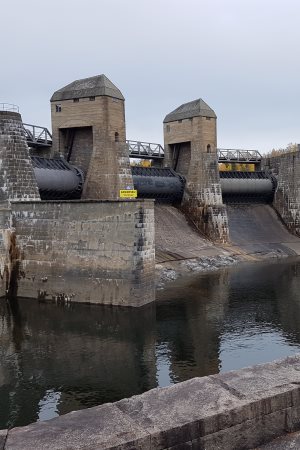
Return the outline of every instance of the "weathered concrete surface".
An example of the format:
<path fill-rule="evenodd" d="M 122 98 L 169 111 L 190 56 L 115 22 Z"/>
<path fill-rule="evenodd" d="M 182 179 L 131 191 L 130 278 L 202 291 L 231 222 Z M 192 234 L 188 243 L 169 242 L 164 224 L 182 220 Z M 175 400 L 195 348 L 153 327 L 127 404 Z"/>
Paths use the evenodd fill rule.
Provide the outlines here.
<path fill-rule="evenodd" d="M 283 360 L 217 375 L 194 379 L 165 388 L 157 388 L 140 395 L 114 403 L 72 413 L 47 421 L 9 430 L 5 450 L 120 449 L 156 449 L 233 450 L 252 449 L 287 433 L 300 430 L 300 355 Z"/>
<path fill-rule="evenodd" d="M 20 200 L 24 202 L 33 200 L 38 201 L 40 197 L 30 158 L 29 151 L 22 124 L 22 119 L 20 114 L 15 112 L 0 111 L 0 295 L 5 296 L 9 284 L 14 275 L 12 260 L 17 253 L 15 245 L 15 235 L 14 230 L 10 228 L 10 202 L 14 200 Z"/>
<path fill-rule="evenodd" d="M 236 263 L 240 259 L 232 255 L 231 251 L 214 244 L 196 230 L 179 209 L 169 205 L 155 204 L 155 248 L 156 270 L 156 284 L 158 288 L 162 288 L 167 282 L 172 281 L 183 275 L 208 270 L 215 270 L 221 267 L 228 266 Z"/>
<path fill-rule="evenodd" d="M 215 415 L 237 407 L 240 403 L 238 399 L 228 391 L 208 377 L 196 378 L 170 387 L 162 389 L 157 389 L 138 396 L 123 400 L 117 403 L 120 409 L 134 420 L 139 426 L 150 434 L 153 448 L 158 449 L 164 449 L 199 439 L 205 435 L 218 430 L 218 424 L 214 430 L 214 425 L 210 425 L 210 418 Z"/>
<path fill-rule="evenodd" d="M 181 260 L 202 257 L 207 257 L 216 256 L 220 254 L 220 248 L 215 246 L 203 235 L 201 236 L 197 230 L 189 223 L 183 213 L 173 206 L 167 205 L 155 204 L 155 240 L 156 262 L 159 263 L 175 260 Z"/>
<path fill-rule="evenodd" d="M 296 450 L 300 449 L 300 432 L 294 432 L 296 433 L 291 433 L 282 437 L 278 438 L 271 442 L 265 445 L 259 447 L 254 450 Z"/>
<path fill-rule="evenodd" d="M 249 254 L 268 257 L 276 257 L 300 254 L 300 239 L 289 232 L 278 216 L 276 212 L 270 205 L 258 204 L 245 204 L 241 205 L 238 204 L 234 205 L 227 205 L 227 209 L 229 228 L 229 236 L 231 243 Z"/>
<path fill-rule="evenodd" d="M 10 431 L 8 437 L 4 450 L 33 450 L 38 449 L 43 450 L 90 449 L 88 450 L 105 449 L 139 449 L 150 448 L 150 438 L 149 434 L 141 429 L 130 417 L 123 414 L 118 407 L 112 404 L 106 404 L 101 406 L 92 408 L 82 411 L 76 411 L 60 417 L 60 420 L 55 419 L 20 428 L 16 428 Z"/>
<path fill-rule="evenodd" d="M 273 172 L 276 177 L 278 182 L 273 202 L 275 208 L 290 231 L 299 236 L 300 236 L 300 154 L 299 151 L 284 154 L 274 157 L 264 159 L 262 163 L 263 167 Z"/>
<path fill-rule="evenodd" d="M 4 450 L 6 440 L 7 436 L 7 430 L 0 430 L 0 450 Z"/>
<path fill-rule="evenodd" d="M 22 119 L 20 113 L 0 111 L 0 158 L 1 162 L 0 169 L 0 202 L 6 202 L 12 200 L 20 200 L 24 201 L 31 200 L 40 200 L 40 197 L 30 158 L 29 155 L 29 150 L 22 125 Z"/>
<path fill-rule="evenodd" d="M 9 204 L 2 203 L 0 207 L 0 276 L 0 296 L 3 297 L 5 296 L 7 291 L 10 279 L 11 273 L 11 266 L 12 252 L 10 252 L 11 244 L 11 235 L 10 226 L 11 210 Z"/>
<path fill-rule="evenodd" d="M 139 306 L 154 301 L 154 218 L 153 201 L 134 201 L 96 202 L 91 201 L 55 202 L 12 202 L 12 224 L 17 238 L 16 245 L 18 251 L 14 263 L 18 271 L 17 294 L 22 297 L 37 298 L 130 306 Z"/>

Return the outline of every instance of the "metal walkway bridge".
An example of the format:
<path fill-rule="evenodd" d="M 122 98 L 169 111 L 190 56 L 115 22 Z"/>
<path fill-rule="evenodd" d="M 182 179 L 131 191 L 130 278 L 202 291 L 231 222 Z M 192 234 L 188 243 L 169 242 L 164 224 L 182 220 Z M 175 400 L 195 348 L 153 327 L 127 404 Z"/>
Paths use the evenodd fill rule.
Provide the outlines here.
<path fill-rule="evenodd" d="M 163 160 L 164 156 L 164 150 L 161 144 L 130 140 L 126 140 L 126 144 L 128 149 L 129 157 L 133 158 Z M 228 149 L 217 149 L 218 155 L 218 161 L 221 163 L 232 163 L 259 164 L 262 158 L 261 154 L 256 150 Z M 52 146 L 52 136 L 47 128 L 30 124 L 23 123 L 24 130 L 29 147 L 39 148 Z"/>
<path fill-rule="evenodd" d="M 127 140 L 126 143 L 130 157 L 134 158 L 153 159 L 164 159 L 164 151 L 163 147 L 159 144 L 139 141 Z M 24 123 L 23 122 L 23 126 L 28 145 L 35 148 L 48 147 L 52 147 L 52 136 L 48 129 L 45 127 Z"/>
<path fill-rule="evenodd" d="M 130 158 L 153 159 L 163 159 L 164 157 L 164 151 L 163 147 L 159 144 L 146 142 L 135 141 L 131 140 L 127 140 L 126 142 L 128 149 Z"/>
<path fill-rule="evenodd" d="M 261 154 L 256 150 L 229 149 L 217 149 L 218 155 L 218 159 L 219 163 L 234 163 L 255 164 L 259 164 L 262 158 Z"/>
<path fill-rule="evenodd" d="M 261 154 L 256 150 L 228 149 L 217 149 L 219 163 L 230 163 L 259 164 L 262 158 Z M 164 159 L 164 151 L 163 147 L 159 144 L 135 141 L 127 141 L 129 152 L 129 156 L 134 158 L 149 159 Z"/>
<path fill-rule="evenodd" d="M 48 129 L 45 127 L 38 126 L 29 124 L 23 123 L 23 126 L 28 145 L 30 147 L 36 148 L 45 147 L 51 147 L 52 145 L 52 136 Z"/>

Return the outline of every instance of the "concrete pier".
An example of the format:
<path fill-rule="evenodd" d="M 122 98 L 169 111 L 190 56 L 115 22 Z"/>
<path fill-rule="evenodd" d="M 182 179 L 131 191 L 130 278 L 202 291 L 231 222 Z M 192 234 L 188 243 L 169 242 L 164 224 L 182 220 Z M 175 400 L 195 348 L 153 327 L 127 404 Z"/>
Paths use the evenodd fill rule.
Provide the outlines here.
<path fill-rule="evenodd" d="M 165 388 L 157 388 L 131 398 L 81 411 L 76 411 L 48 421 L 0 432 L 0 450 L 56 450 L 95 449 L 183 450 L 187 449 L 208 450 L 226 450 L 251 449 L 271 441 L 275 438 L 300 429 L 300 355 L 269 363 L 251 367 L 236 371 L 200 378 L 196 378 Z"/>
<path fill-rule="evenodd" d="M 18 295 L 24 297 L 77 302 L 107 304 L 137 307 L 154 301 L 154 209 L 152 200 L 114 201 L 78 201 L 68 202 L 11 202 L 11 219 L 17 238 L 16 246 L 18 253 L 11 263 L 18 268 L 18 277 L 15 283 Z"/>

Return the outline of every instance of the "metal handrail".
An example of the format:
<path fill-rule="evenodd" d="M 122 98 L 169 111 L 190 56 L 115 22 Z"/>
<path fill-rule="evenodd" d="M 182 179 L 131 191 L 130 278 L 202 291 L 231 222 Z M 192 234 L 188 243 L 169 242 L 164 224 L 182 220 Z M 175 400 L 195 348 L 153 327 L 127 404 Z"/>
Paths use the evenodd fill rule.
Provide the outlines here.
<path fill-rule="evenodd" d="M 0 110 L 2 111 L 15 112 L 19 113 L 19 106 L 13 104 L 7 103 L 0 103 Z"/>
<path fill-rule="evenodd" d="M 35 125 L 23 123 L 23 127 L 27 141 L 29 145 L 36 146 L 51 146 L 52 144 L 52 136 L 48 129 L 45 127 L 43 127 Z"/>
<path fill-rule="evenodd" d="M 141 158 L 160 159 L 164 158 L 164 151 L 163 147 L 159 144 L 155 143 L 143 142 L 139 141 L 127 140 L 126 142 L 130 157 Z"/>
<path fill-rule="evenodd" d="M 256 150 L 231 149 L 217 149 L 218 153 L 218 158 L 219 162 L 245 162 L 258 163 L 261 161 L 262 157 L 260 153 Z"/>
<path fill-rule="evenodd" d="M 164 159 L 164 151 L 163 147 L 159 144 L 138 141 L 128 140 L 126 142 L 129 154 L 129 156 L 134 158 L 151 159 Z M 218 162 L 229 162 L 252 163 L 260 163 L 262 158 L 261 154 L 256 150 L 234 149 L 217 149 L 218 157 Z"/>

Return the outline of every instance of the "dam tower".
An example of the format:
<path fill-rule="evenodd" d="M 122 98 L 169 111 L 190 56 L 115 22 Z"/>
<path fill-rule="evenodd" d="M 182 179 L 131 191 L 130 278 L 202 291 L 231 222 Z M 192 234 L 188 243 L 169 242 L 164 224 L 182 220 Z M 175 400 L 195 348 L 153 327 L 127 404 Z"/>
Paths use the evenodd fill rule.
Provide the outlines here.
<path fill-rule="evenodd" d="M 52 155 L 61 155 L 70 163 L 83 170 L 85 177 L 85 182 L 81 199 L 96 199 L 115 200 L 119 198 L 119 190 L 127 188 L 133 188 L 133 184 L 128 153 L 126 147 L 125 113 L 124 98 L 121 92 L 104 74 L 88 78 L 77 80 L 58 90 L 51 96 L 51 109 L 53 144 Z"/>
<path fill-rule="evenodd" d="M 201 98 L 193 101 L 183 104 L 167 115 L 164 120 L 164 136 L 165 158 L 164 164 L 178 172 L 186 178 L 186 184 L 181 207 L 199 230 L 215 241 L 224 242 L 228 241 L 228 226 L 226 208 L 223 204 L 218 165 L 217 149 L 216 114 Z"/>

